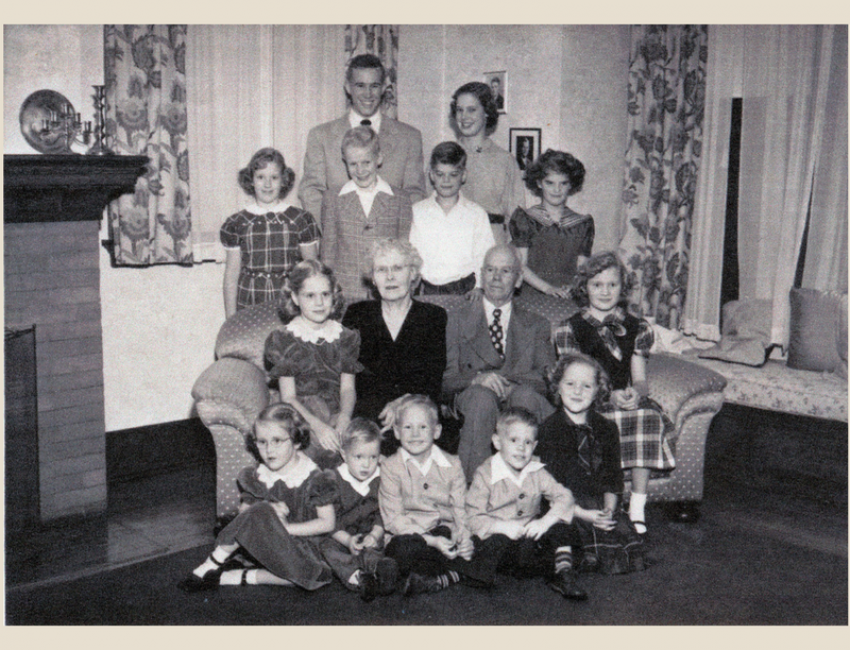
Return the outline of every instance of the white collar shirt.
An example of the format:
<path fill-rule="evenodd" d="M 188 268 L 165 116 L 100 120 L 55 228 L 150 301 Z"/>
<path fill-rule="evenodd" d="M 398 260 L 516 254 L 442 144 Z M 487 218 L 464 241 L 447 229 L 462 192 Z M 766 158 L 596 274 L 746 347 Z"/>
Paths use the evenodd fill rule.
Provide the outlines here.
<path fill-rule="evenodd" d="M 430 454 L 423 464 L 417 460 L 408 452 L 403 448 L 400 449 L 401 457 L 405 464 L 409 463 L 415 466 L 425 477 L 433 464 L 446 468 L 452 466 L 442 451 L 436 445 L 432 445 Z"/>
<path fill-rule="evenodd" d="M 413 205 L 413 218 L 409 238 L 410 243 L 416 248 L 423 260 L 421 275 L 427 281 L 437 286 L 462 279 L 474 273 L 476 277 L 476 286 L 480 286 L 480 272 L 487 250 L 496 244 L 487 213 L 483 208 L 460 193 L 457 203 L 446 214 L 433 195 Z"/>
<path fill-rule="evenodd" d="M 383 192 L 391 196 L 394 195 L 391 186 L 378 175 L 376 183 L 372 188 L 364 189 L 358 186 L 353 180 L 349 180 L 340 190 L 339 195 L 341 196 L 348 193 L 355 192 L 359 199 L 365 215 L 368 217 L 375 199 L 378 193 Z"/>
<path fill-rule="evenodd" d="M 352 108 L 349 109 L 348 117 L 351 128 L 361 126 L 361 122 L 365 119 L 371 122 L 370 126 L 375 132 L 379 134 L 382 120 L 382 115 L 380 109 L 373 115 L 367 118 L 365 118 L 359 114 Z"/>
<path fill-rule="evenodd" d="M 492 459 L 491 464 L 491 470 L 492 472 L 490 482 L 492 486 L 502 480 L 508 480 L 512 482 L 520 489 L 527 476 L 544 468 L 546 466 L 541 462 L 533 458 L 519 473 L 518 475 L 509 467 L 500 454 L 495 454 Z"/>
<path fill-rule="evenodd" d="M 341 477 L 358 493 L 363 496 L 367 496 L 369 494 L 370 486 L 373 480 L 380 476 L 380 467 L 378 467 L 372 475 L 363 481 L 356 479 L 351 473 L 346 463 L 344 463 L 338 467 L 337 470 Z"/>

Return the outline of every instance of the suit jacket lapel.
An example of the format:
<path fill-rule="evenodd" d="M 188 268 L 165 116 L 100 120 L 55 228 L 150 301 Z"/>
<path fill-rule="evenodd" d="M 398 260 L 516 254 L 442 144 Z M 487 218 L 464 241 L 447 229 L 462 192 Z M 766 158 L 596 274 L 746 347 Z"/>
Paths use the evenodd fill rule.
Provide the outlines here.
<path fill-rule="evenodd" d="M 340 196 L 342 207 L 341 214 L 357 214 L 357 218 L 362 222 L 368 220 L 366 216 L 359 198 L 356 192 L 349 192 Z"/>
<path fill-rule="evenodd" d="M 502 366 L 503 361 L 494 348 L 489 333 L 489 326 L 482 303 L 478 302 L 467 309 L 463 335 L 470 349 L 491 367 L 497 368 Z"/>

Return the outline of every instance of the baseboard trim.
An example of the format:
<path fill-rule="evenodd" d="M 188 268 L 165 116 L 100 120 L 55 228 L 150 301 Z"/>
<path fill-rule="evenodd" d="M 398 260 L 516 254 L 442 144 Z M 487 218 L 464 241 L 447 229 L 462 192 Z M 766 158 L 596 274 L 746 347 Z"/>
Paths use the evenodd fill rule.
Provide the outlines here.
<path fill-rule="evenodd" d="M 208 462 L 215 463 L 215 452 L 211 435 L 198 417 L 182 420 L 108 432 L 106 434 L 106 464 L 108 484 L 144 478 L 168 472 L 176 471 Z"/>

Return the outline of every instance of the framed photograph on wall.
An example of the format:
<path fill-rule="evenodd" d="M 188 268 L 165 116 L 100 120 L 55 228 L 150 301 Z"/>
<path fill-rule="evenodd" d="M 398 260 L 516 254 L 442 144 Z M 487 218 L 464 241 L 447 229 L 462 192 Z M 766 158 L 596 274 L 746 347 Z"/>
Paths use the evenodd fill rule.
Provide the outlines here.
<path fill-rule="evenodd" d="M 507 71 L 493 71 L 491 72 L 485 72 L 483 76 L 483 81 L 489 85 L 493 94 L 497 107 L 499 113 L 505 113 L 507 110 Z"/>
<path fill-rule="evenodd" d="M 509 143 L 510 151 L 515 157 L 524 177 L 527 169 L 531 164 L 541 153 L 541 134 L 542 132 L 540 128 L 509 128 Z"/>

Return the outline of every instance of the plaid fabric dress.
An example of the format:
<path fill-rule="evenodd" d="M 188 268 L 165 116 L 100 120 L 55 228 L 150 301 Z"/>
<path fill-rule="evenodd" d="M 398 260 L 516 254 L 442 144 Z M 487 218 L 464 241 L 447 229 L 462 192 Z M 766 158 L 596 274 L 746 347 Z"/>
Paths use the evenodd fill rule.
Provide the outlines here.
<path fill-rule="evenodd" d="M 321 235 L 318 225 L 311 214 L 295 207 L 280 203 L 277 210 L 262 213 L 258 206 L 251 206 L 229 217 L 220 229 L 220 240 L 225 248 L 241 249 L 241 265 L 237 291 L 237 310 L 252 305 L 276 300 L 291 268 L 302 259 L 299 246 L 319 240 Z"/>
<path fill-rule="evenodd" d="M 594 358 L 603 366 L 611 379 L 612 389 L 625 389 L 631 382 L 630 363 L 633 353 L 647 356 L 653 343 L 652 329 L 647 322 L 625 313 L 618 308 L 612 319 L 602 323 L 586 312 L 579 312 L 559 326 L 555 332 L 555 345 L 559 356 L 570 350 L 576 350 Z M 674 425 L 658 404 L 648 397 L 643 397 L 636 410 L 627 411 L 617 409 L 610 403 L 599 409 L 600 414 L 617 424 L 620 434 L 620 450 L 622 468 L 627 469 L 638 467 L 665 471 L 675 468 L 675 460 L 668 436 L 674 431 Z"/>
<path fill-rule="evenodd" d="M 561 407 L 542 423 L 538 432 L 538 443 L 535 451 L 555 479 L 572 491 L 576 504 L 585 509 L 603 510 L 605 493 L 620 494 L 623 490 L 623 471 L 620 465 L 617 430 L 610 421 L 594 411 L 589 411 L 587 424 L 574 424 Z M 644 570 L 644 543 L 626 514 L 619 507 L 613 515 L 617 525 L 611 532 L 595 528 L 590 522 L 574 518 L 581 540 L 583 553 L 579 566 L 580 570 L 596 570 L 605 574 L 617 574 Z"/>

